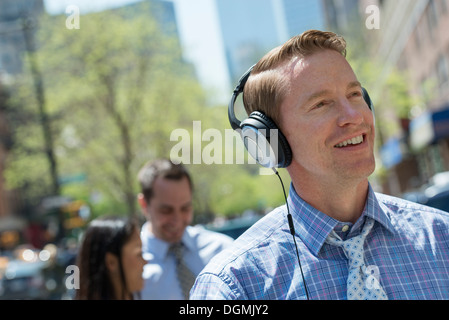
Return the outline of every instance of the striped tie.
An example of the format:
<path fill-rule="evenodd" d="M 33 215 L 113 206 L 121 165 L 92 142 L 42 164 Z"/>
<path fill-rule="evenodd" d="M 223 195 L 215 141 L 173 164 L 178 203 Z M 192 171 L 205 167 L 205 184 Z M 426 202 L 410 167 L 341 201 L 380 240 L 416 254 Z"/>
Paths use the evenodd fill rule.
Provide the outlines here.
<path fill-rule="evenodd" d="M 185 299 L 189 299 L 189 294 L 190 290 L 194 283 L 196 277 L 190 269 L 186 265 L 183 258 L 183 255 L 185 247 L 182 243 L 175 243 L 170 246 L 170 251 L 174 254 L 176 261 L 176 265 L 177 277 Z"/>

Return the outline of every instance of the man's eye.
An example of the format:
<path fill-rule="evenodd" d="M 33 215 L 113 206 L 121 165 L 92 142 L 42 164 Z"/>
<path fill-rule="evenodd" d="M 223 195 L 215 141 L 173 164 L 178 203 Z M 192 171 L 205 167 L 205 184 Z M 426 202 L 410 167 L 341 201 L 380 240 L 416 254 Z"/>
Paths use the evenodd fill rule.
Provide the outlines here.
<path fill-rule="evenodd" d="M 163 208 L 158 211 L 162 214 L 170 214 L 171 210 L 167 208 Z"/>
<path fill-rule="evenodd" d="M 360 91 L 356 91 L 350 94 L 352 95 L 349 96 L 354 97 L 358 97 L 362 96 L 362 93 Z"/>
<path fill-rule="evenodd" d="M 322 101 L 318 103 L 313 107 L 316 109 L 322 108 L 323 107 L 329 104 L 331 102 L 327 101 Z"/>
<path fill-rule="evenodd" d="M 192 206 L 190 205 L 185 207 L 184 208 L 183 206 L 182 211 L 186 213 L 191 211 Z"/>

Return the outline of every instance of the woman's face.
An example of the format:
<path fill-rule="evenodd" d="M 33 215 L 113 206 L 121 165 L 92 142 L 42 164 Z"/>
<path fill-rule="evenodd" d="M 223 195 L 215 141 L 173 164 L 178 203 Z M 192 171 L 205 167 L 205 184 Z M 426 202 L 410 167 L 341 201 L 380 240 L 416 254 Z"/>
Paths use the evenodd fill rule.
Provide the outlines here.
<path fill-rule="evenodd" d="M 128 291 L 132 293 L 142 290 L 144 283 L 142 275 L 144 266 L 146 263 L 142 256 L 142 244 L 139 233 L 139 229 L 136 229 L 133 234 L 128 241 L 122 248 L 122 265 L 124 273 Z"/>

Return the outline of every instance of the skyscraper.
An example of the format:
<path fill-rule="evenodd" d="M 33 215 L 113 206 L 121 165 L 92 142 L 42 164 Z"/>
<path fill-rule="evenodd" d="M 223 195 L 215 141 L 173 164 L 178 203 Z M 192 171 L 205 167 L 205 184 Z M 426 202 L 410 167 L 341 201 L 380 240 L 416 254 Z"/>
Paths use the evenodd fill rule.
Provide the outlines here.
<path fill-rule="evenodd" d="M 288 38 L 301 33 L 309 29 L 323 29 L 325 24 L 324 13 L 324 9 L 321 1 L 313 0 L 283 0 L 281 1 L 273 1 L 276 3 L 280 3 L 283 7 L 286 29 L 287 27 L 287 38 Z"/>
<path fill-rule="evenodd" d="M 181 40 L 183 44 L 185 57 L 196 66 L 199 80 L 205 86 L 213 87 L 217 90 L 213 103 L 227 104 L 231 91 L 239 77 L 266 52 L 272 48 L 283 43 L 292 36 L 312 28 L 322 29 L 324 25 L 324 14 L 321 7 L 321 2 L 316 0 L 210 0 L 173 0 L 176 4 L 176 11 Z M 210 68 L 202 67 L 206 65 L 211 66 Z M 202 50 L 198 50 L 201 46 Z"/>
<path fill-rule="evenodd" d="M 43 0 L 2 0 L 0 3 L 0 75 L 14 75 L 22 72 L 23 66 L 23 62 L 21 58 L 26 49 L 24 37 L 24 28 L 23 23 L 27 20 L 33 23 L 38 16 L 43 12 Z M 32 27 L 31 32 L 34 32 Z"/>
<path fill-rule="evenodd" d="M 344 33 L 347 28 L 351 27 L 351 23 L 353 23 L 354 19 L 358 19 L 359 13 L 360 0 L 322 0 L 322 4 L 324 8 L 325 18 L 327 27 L 331 31 L 340 33 Z"/>

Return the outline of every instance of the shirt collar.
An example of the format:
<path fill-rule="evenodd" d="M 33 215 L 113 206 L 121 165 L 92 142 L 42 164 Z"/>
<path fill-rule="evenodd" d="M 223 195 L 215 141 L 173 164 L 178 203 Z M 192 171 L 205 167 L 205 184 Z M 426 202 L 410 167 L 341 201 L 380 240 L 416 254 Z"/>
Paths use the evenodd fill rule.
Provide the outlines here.
<path fill-rule="evenodd" d="M 185 230 L 182 238 L 182 242 L 185 247 L 188 251 L 194 251 L 196 247 L 195 240 L 192 235 L 191 232 L 192 228 L 195 228 L 191 226 L 187 226 Z"/>
<path fill-rule="evenodd" d="M 341 222 L 323 213 L 306 202 L 296 193 L 293 184 L 291 184 L 289 193 L 288 204 L 294 221 L 296 233 L 313 254 L 317 255 L 331 231 Z M 362 215 L 353 226 L 362 225 L 365 218 L 369 217 L 378 222 L 388 230 L 394 233 L 394 229 L 392 225 L 388 214 L 379 203 L 370 185 L 369 186 L 368 197 Z"/>
<path fill-rule="evenodd" d="M 149 222 L 145 222 L 141 229 L 141 237 L 143 241 L 142 246 L 142 250 L 146 255 L 151 254 L 155 259 L 161 260 L 165 258 L 168 253 L 171 244 L 163 240 L 158 238 L 150 231 L 148 226 Z M 183 236 L 181 241 L 188 250 L 194 250 L 194 239 L 190 236 L 189 230 L 190 226 L 188 226 L 184 232 Z"/>

